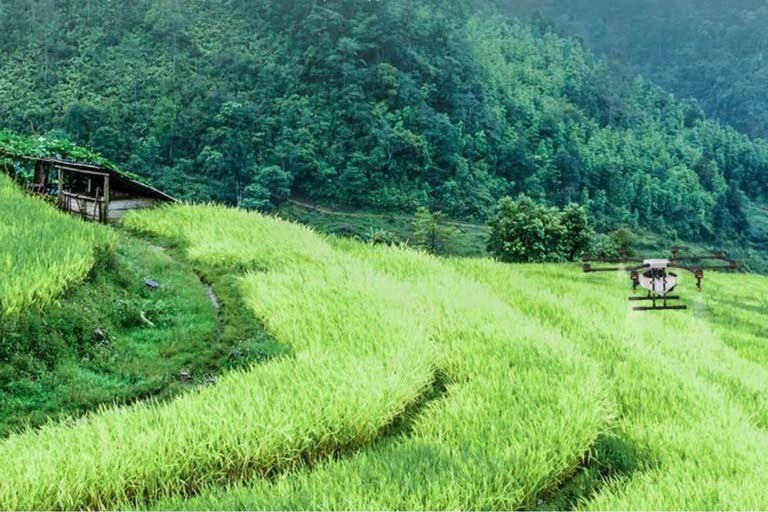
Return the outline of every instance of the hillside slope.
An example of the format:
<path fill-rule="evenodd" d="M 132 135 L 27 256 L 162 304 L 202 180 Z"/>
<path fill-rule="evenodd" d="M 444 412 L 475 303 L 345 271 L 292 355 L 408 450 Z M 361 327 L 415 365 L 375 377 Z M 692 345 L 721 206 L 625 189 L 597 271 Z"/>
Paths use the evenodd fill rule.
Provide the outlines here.
<path fill-rule="evenodd" d="M 272 218 L 219 207 L 179 206 L 130 214 L 126 228 L 167 241 L 190 263 L 234 275 L 249 307 L 275 339 L 291 348 L 291 353 L 259 366 L 227 374 L 215 385 L 166 403 L 103 410 L 76 424 L 53 425 L 0 443 L 0 508 L 62 509 L 147 507 L 205 509 L 508 509 L 540 507 L 603 509 L 696 509 L 767 508 L 764 490 L 768 483 L 768 352 L 761 336 L 766 314 L 766 278 L 747 275 L 709 275 L 703 297 L 685 294 L 690 311 L 653 316 L 629 313 L 624 275 L 584 275 L 577 266 L 510 266 L 486 260 L 442 260 L 418 252 L 322 237 L 308 229 Z"/>
<path fill-rule="evenodd" d="M 51 205 L 23 193 L 0 172 L 0 438 L 59 419 L 76 418 L 108 404 L 167 398 L 200 385 L 225 370 L 245 366 L 279 353 L 282 348 L 267 337 L 254 317 L 242 305 L 242 299 L 227 279 L 205 278 L 216 283 L 204 285 L 196 273 L 205 271 L 176 260 L 173 253 L 110 228 L 84 222 L 59 212 Z M 149 277 L 159 283 L 158 289 L 148 288 L 143 281 Z M 208 295 L 215 293 L 215 305 Z"/>
<path fill-rule="evenodd" d="M 11 0 L 0 12 L 4 28 L 0 36 L 0 117 L 9 129 L 65 134 L 100 151 L 126 169 L 135 170 L 178 197 L 268 207 L 272 196 L 293 193 L 323 202 L 406 210 L 425 203 L 455 216 L 485 220 L 497 197 L 522 192 L 555 204 L 578 200 L 587 206 L 601 231 L 625 225 L 698 240 L 765 245 L 765 233 L 751 228 L 754 212 L 749 203 L 763 201 L 768 185 L 768 146 L 709 121 L 697 106 L 679 102 L 639 77 L 620 74 L 596 59 L 576 41 L 499 17 L 492 4 L 481 0 L 452 2 L 390 0 L 386 2 L 332 1 L 143 0 L 129 4 Z"/>
<path fill-rule="evenodd" d="M 768 6 L 760 0 L 712 0 L 705 2 L 690 0 L 610 1 L 590 0 L 498 0 L 509 12 L 529 20 L 532 15 L 544 23 L 554 22 L 562 33 L 579 36 L 592 48 L 614 60 L 631 64 L 648 78 L 672 91 L 680 98 L 696 98 L 707 113 L 750 135 L 768 138 L 768 80 L 764 55 L 768 49 Z"/>

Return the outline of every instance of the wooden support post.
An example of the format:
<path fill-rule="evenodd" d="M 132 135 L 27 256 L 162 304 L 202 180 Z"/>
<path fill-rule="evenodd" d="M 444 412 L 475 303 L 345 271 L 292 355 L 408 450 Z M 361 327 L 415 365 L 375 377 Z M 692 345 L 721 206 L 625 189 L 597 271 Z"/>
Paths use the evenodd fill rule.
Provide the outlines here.
<path fill-rule="evenodd" d="M 62 205 L 63 183 L 63 171 L 60 167 L 56 170 L 58 170 L 58 184 L 57 201 L 60 207 L 64 205 Z"/>
<path fill-rule="evenodd" d="M 108 214 L 110 199 L 110 177 L 108 174 L 105 178 L 104 189 L 104 197 L 103 210 L 102 208 L 104 221 L 106 223 L 108 220 Z"/>

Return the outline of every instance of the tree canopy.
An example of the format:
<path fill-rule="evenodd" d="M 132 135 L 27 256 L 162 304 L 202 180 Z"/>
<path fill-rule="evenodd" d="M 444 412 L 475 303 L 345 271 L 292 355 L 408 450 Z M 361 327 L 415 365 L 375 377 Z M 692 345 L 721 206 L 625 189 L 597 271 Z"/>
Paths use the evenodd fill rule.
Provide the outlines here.
<path fill-rule="evenodd" d="M 502 14 L 494 0 L 389 0 L 385 2 L 286 0 L 139 0 L 131 3 L 10 0 L 0 10 L 0 116 L 4 128 L 68 139 L 102 153 L 111 162 L 140 174 L 178 198 L 270 208 L 276 197 L 286 193 L 345 206 L 410 211 L 422 206 L 457 217 L 486 220 L 501 197 L 523 193 L 546 206 L 583 205 L 598 232 L 623 227 L 654 230 L 668 236 L 708 241 L 728 240 L 765 246 L 765 230 L 756 228 L 755 205 L 763 204 L 768 190 L 768 145 L 709 119 L 695 103 L 680 101 L 647 80 L 595 58 L 579 40 L 561 36 L 544 22 L 517 22 Z"/>
<path fill-rule="evenodd" d="M 499 0 L 507 11 L 541 24 L 553 23 L 563 33 L 580 37 L 601 54 L 617 62 L 630 64 L 645 76 L 672 91 L 681 98 L 695 98 L 707 113 L 751 135 L 768 138 L 768 75 L 764 58 L 768 50 L 768 4 L 761 0 L 507 0 Z"/>
<path fill-rule="evenodd" d="M 488 252 L 501 261 L 510 262 L 572 261 L 586 252 L 591 241 L 592 230 L 585 209 L 581 206 L 571 203 L 561 210 L 555 207 L 547 207 L 537 203 L 524 194 L 514 200 L 509 197 L 502 198 L 489 222 L 490 234 L 488 245 Z"/>

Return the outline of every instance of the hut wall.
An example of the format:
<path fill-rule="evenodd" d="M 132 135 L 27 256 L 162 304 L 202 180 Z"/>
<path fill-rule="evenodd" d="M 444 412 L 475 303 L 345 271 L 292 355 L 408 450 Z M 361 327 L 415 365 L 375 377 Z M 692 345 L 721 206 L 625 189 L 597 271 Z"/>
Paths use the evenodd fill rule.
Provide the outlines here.
<path fill-rule="evenodd" d="M 103 200 L 96 201 L 96 198 L 66 192 L 62 192 L 62 208 L 66 211 L 78 216 L 97 221 L 101 221 L 103 217 Z"/>
<path fill-rule="evenodd" d="M 160 201 L 149 198 L 130 198 L 132 199 L 114 200 L 109 203 L 108 214 L 108 222 L 118 222 L 129 210 L 149 208 L 157 205 Z"/>

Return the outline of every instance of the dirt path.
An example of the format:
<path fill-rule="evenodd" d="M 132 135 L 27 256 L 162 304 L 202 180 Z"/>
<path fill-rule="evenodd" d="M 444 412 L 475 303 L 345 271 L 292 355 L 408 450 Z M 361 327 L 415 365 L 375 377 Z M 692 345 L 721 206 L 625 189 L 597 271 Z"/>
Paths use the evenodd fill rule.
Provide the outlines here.
<path fill-rule="evenodd" d="M 204 282 L 201 281 L 203 285 L 205 291 L 214 309 L 217 311 L 220 309 L 220 303 L 217 296 L 215 294 L 212 287 Z"/>
<path fill-rule="evenodd" d="M 217 328 L 216 336 L 214 343 L 219 344 L 223 335 L 225 324 L 224 316 L 221 311 L 221 303 L 212 287 L 201 274 L 196 272 L 196 274 L 204 291 L 210 302 L 214 310 L 216 318 Z"/>
<path fill-rule="evenodd" d="M 221 339 L 224 328 L 224 320 L 220 310 L 221 310 L 220 302 L 211 285 L 205 280 L 203 276 L 196 272 L 198 279 L 216 314 L 217 326 L 217 334 L 215 342 L 218 343 Z M 169 253 L 166 247 L 165 247 L 148 242 L 148 245 L 153 252 L 161 252 L 167 255 L 169 258 L 174 259 Z"/>
<path fill-rule="evenodd" d="M 394 218 L 409 221 L 413 221 L 413 216 L 392 214 L 359 213 L 355 212 L 347 212 L 332 210 L 319 206 L 294 199 L 290 199 L 285 200 L 290 204 L 326 215 L 342 217 L 363 218 L 377 218 L 381 219 Z M 477 224 L 454 221 L 445 221 L 445 224 L 457 227 L 461 227 L 473 229 L 481 229 L 485 230 L 486 226 L 482 224 Z"/>

